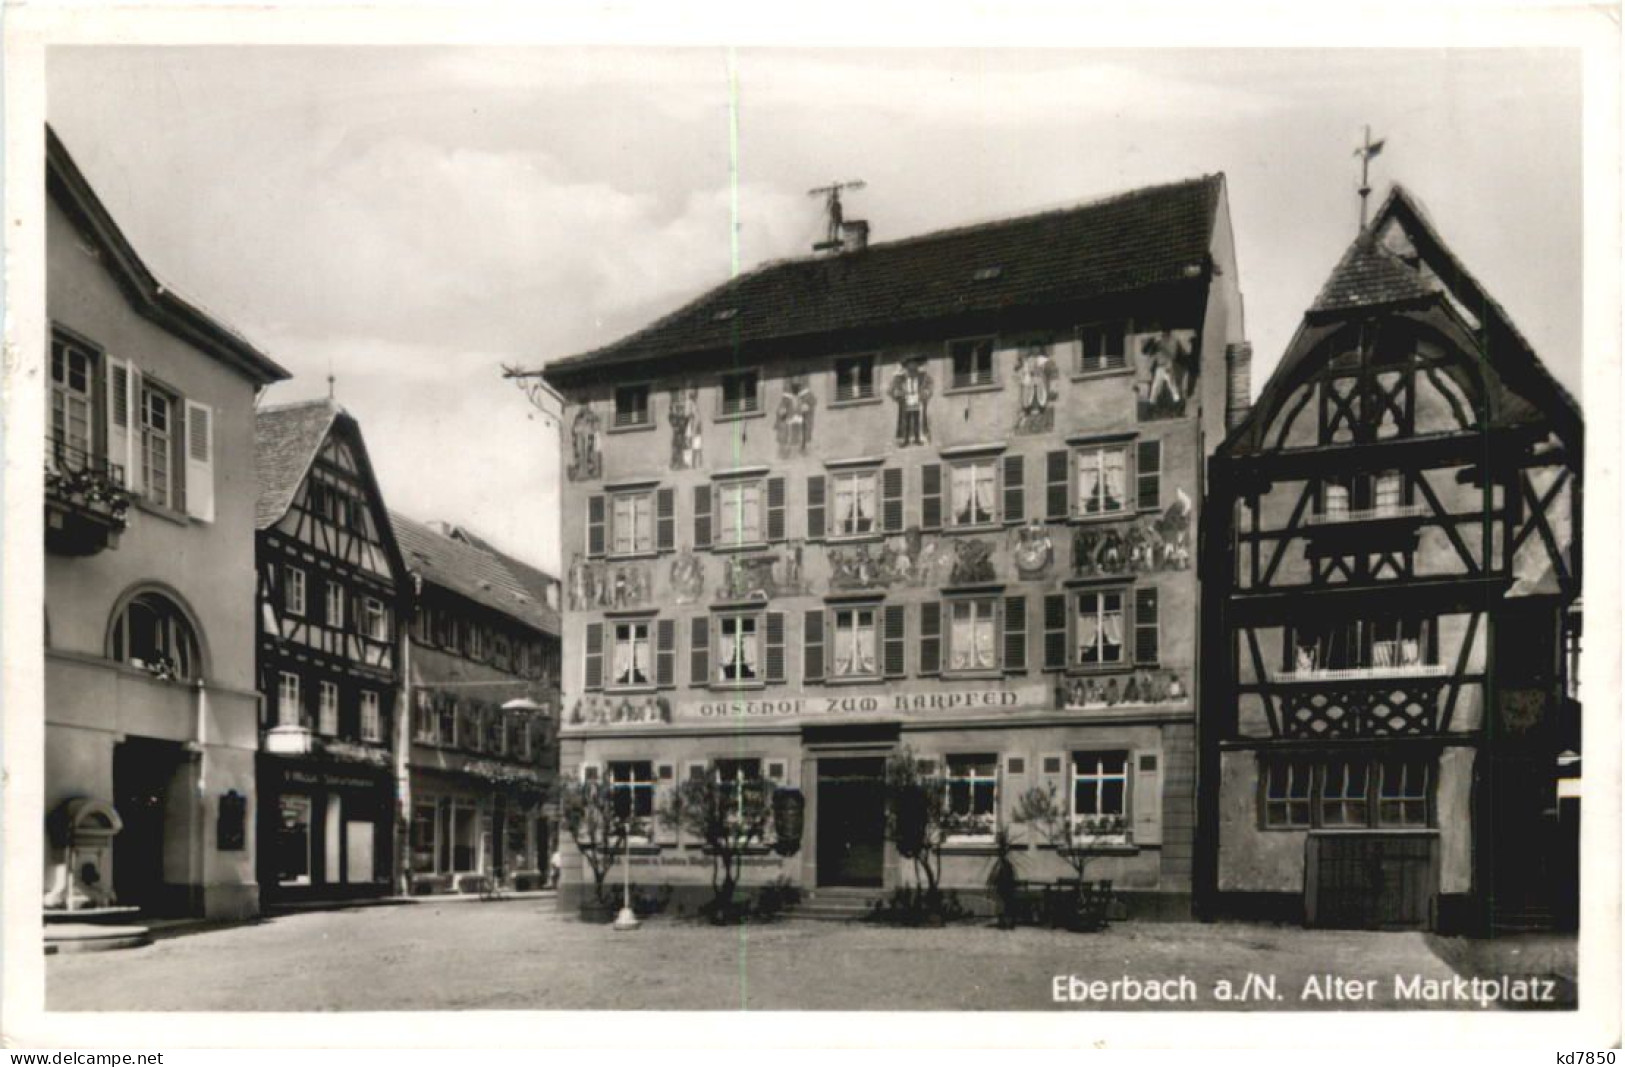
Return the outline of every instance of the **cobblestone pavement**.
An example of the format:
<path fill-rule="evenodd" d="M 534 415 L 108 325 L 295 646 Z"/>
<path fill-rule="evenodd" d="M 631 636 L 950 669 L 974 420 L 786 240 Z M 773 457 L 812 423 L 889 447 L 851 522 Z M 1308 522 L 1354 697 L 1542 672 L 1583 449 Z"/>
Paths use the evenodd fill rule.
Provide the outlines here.
<path fill-rule="evenodd" d="M 1124 923 L 1096 935 L 961 925 L 935 931 L 798 921 L 733 930 L 659 918 L 628 934 L 585 924 L 555 911 L 553 901 L 513 900 L 488 903 L 433 903 L 307 913 L 165 938 L 150 946 L 117 952 L 53 956 L 46 959 L 48 1010 L 288 1011 L 498 1009 L 887 1009 L 1267 1009 L 1470 1008 L 1477 1004 L 1430 1000 L 1396 1001 L 1396 977 L 1420 991 L 1450 988 L 1456 976 L 1419 934 L 1316 931 L 1276 926 Z M 1275 979 L 1277 1000 L 1219 1001 L 1216 984 L 1227 979 L 1240 991 L 1249 974 Z M 1054 978 L 1075 975 L 1081 982 L 1061 985 L 1088 999 L 1065 1005 L 1052 1000 Z M 1124 979 L 1141 983 L 1191 1000 L 1129 999 L 1134 989 Z M 1118 1000 L 1100 1003 L 1115 980 Z M 1318 985 L 1326 999 L 1304 996 Z"/>

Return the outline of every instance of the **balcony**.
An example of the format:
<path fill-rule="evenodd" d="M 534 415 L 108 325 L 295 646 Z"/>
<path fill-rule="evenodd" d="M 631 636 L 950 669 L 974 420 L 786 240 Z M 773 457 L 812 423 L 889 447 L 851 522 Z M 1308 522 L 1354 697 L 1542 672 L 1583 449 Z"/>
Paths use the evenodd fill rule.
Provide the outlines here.
<path fill-rule="evenodd" d="M 1305 516 L 1305 524 L 1317 526 L 1352 524 L 1391 520 L 1424 518 L 1430 512 L 1425 504 L 1400 504 L 1394 503 L 1356 509 L 1329 507 L 1322 513 Z"/>
<path fill-rule="evenodd" d="M 116 546 L 127 525 L 130 496 L 125 487 L 124 468 L 56 438 L 46 440 L 45 498 L 46 510 L 46 548 L 52 553 L 70 556 L 88 556 Z"/>

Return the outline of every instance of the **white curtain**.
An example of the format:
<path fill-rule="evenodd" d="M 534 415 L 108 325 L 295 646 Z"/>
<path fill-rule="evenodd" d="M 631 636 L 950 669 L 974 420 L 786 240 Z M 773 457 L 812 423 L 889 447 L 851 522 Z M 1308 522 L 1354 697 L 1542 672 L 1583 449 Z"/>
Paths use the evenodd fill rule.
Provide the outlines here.
<path fill-rule="evenodd" d="M 1080 456 L 1079 463 L 1079 507 L 1085 511 L 1097 511 L 1101 508 L 1097 497 L 1100 479 L 1098 454 L 1087 453 Z"/>
<path fill-rule="evenodd" d="M 971 658 L 974 640 L 974 624 L 969 605 L 960 604 L 955 606 L 950 644 L 952 649 L 951 668 L 959 670 L 968 669 L 971 664 Z"/>
<path fill-rule="evenodd" d="M 977 522 L 992 522 L 994 513 L 994 484 L 991 468 L 982 472 L 982 477 L 976 483 L 976 503 L 978 511 Z"/>
<path fill-rule="evenodd" d="M 745 671 L 745 677 L 756 678 L 758 661 L 757 639 L 754 632 L 742 632 L 738 637 L 740 655 Z"/>
<path fill-rule="evenodd" d="M 1108 609 L 1103 613 L 1102 622 L 1106 646 L 1120 646 L 1122 642 L 1122 613 L 1120 609 L 1114 610 Z"/>
<path fill-rule="evenodd" d="M 860 622 L 856 629 L 856 643 L 854 654 L 858 664 L 858 673 L 865 674 L 876 673 L 874 629 L 872 619 Z"/>
<path fill-rule="evenodd" d="M 995 666 L 994 634 L 991 619 L 984 619 L 977 629 L 976 642 L 976 666 L 980 669 L 990 669 Z"/>
<path fill-rule="evenodd" d="M 1097 651 L 1099 630 L 1099 621 L 1097 615 L 1092 611 L 1080 613 L 1078 637 L 1079 649 L 1083 656 L 1091 659 Z"/>
<path fill-rule="evenodd" d="M 973 467 L 965 466 L 952 467 L 952 495 L 957 523 L 970 524 L 974 493 Z"/>
<path fill-rule="evenodd" d="M 623 684 L 630 682 L 633 662 L 633 646 L 630 641 L 617 641 L 614 653 L 614 675 L 617 682 Z"/>
<path fill-rule="evenodd" d="M 854 673 L 854 630 L 849 626 L 844 627 L 838 624 L 835 631 L 834 654 L 834 674 L 839 675 L 849 675 Z"/>
<path fill-rule="evenodd" d="M 1125 492 L 1125 453 L 1121 451 L 1110 451 L 1103 454 L 1105 498 L 1104 508 L 1108 510 L 1115 510 L 1122 507 L 1126 499 Z"/>

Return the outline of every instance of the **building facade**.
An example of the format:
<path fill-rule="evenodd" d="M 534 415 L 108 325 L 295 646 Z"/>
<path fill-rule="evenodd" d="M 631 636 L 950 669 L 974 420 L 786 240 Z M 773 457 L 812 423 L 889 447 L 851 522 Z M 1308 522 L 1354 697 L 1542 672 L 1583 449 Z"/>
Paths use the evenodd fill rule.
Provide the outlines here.
<path fill-rule="evenodd" d="M 564 699 L 561 775 L 610 781 L 642 816 L 655 812 L 681 779 L 761 777 L 803 793 L 806 814 L 798 852 L 747 857 L 747 880 L 786 878 L 808 887 L 901 885 L 909 873 L 884 839 L 880 782 L 887 757 L 906 748 L 941 777 L 966 830 L 946 850 L 945 885 L 981 887 L 995 834 L 1026 790 L 1054 788 L 1098 853 L 1091 867 L 1144 913 L 1189 914 L 1194 819 L 1195 691 L 1200 671 L 1194 553 L 1205 456 L 1223 434 L 1228 358 L 1245 360 L 1240 294 L 1222 176 L 1215 176 L 1049 213 L 869 246 L 862 230 L 832 254 L 767 265 L 724 285 L 619 343 L 546 365 L 542 375 L 566 400 Z M 698 847 L 655 818 L 633 851 L 634 879 L 700 893 L 709 885 L 709 862 Z M 1066 866 L 1017 826 L 1026 877 L 1057 876 Z M 567 842 L 563 899 L 580 894 L 583 869 Z"/>
<path fill-rule="evenodd" d="M 260 885 L 268 903 L 375 896 L 388 893 L 394 879 L 399 693 L 401 685 L 400 628 L 409 589 L 399 548 L 356 420 L 331 399 L 265 407 L 256 416 L 258 615 L 257 671 L 263 697 L 259 761 Z"/>
<path fill-rule="evenodd" d="M 559 648 L 557 611 L 547 605 L 549 576 L 499 553 L 460 527 L 421 523 L 395 513 L 392 521 L 414 584 L 414 608 L 407 649 L 408 705 L 413 709 L 406 748 L 408 833 L 404 884 L 411 893 L 477 891 L 493 883 L 534 889 L 546 879 L 556 838 L 550 794 L 557 767 Z"/>
<path fill-rule="evenodd" d="M 46 908 L 137 907 L 147 914 L 244 918 L 259 911 L 253 816 L 257 707 L 254 665 L 254 398 L 257 390 L 288 375 L 252 345 L 154 279 L 55 135 L 47 130 L 47 303 L 51 326 L 46 490 L 45 656 Z"/>
<path fill-rule="evenodd" d="M 1578 765 L 1578 707 L 1567 678 L 1577 666 L 1583 428 L 1580 412 L 1497 305 L 1450 252 L 1411 198 L 1397 188 L 1334 270 L 1252 411 L 1227 438 L 1211 463 L 1203 554 L 1204 646 L 1214 649 L 1203 682 L 1199 890 L 1208 913 L 1265 915 L 1333 926 L 1488 928 L 1549 923 L 1577 875 L 1577 834 L 1559 818 L 1559 764 Z"/>

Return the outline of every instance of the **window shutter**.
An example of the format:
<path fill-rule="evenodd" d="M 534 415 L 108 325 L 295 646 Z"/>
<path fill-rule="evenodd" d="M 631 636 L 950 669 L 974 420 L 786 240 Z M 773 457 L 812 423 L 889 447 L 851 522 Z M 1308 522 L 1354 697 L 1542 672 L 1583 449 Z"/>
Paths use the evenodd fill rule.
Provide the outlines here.
<path fill-rule="evenodd" d="M 785 645 L 785 616 L 783 612 L 767 612 L 765 621 L 766 637 L 766 681 L 771 684 L 783 684 L 786 680 Z"/>
<path fill-rule="evenodd" d="M 587 553 L 589 557 L 602 557 L 606 550 L 606 498 L 602 495 L 592 495 L 588 497 L 587 520 Z"/>
<path fill-rule="evenodd" d="M 821 476 L 810 476 L 807 482 L 806 537 L 810 540 L 821 540 L 825 534 L 825 478 Z"/>
<path fill-rule="evenodd" d="M 1051 520 L 1065 520 L 1069 518 L 1069 486 L 1068 481 L 1069 453 L 1063 449 L 1046 453 L 1046 517 Z"/>
<path fill-rule="evenodd" d="M 1130 772 L 1133 776 L 1134 788 L 1130 809 L 1133 831 L 1132 841 L 1138 845 L 1161 844 L 1161 795 L 1159 765 L 1159 753 L 1131 753 Z"/>
<path fill-rule="evenodd" d="M 1024 457 L 1018 453 L 1003 457 L 1002 469 L 1003 489 L 1003 521 L 1009 524 L 1018 524 L 1025 521 Z"/>
<path fill-rule="evenodd" d="M 1068 814 L 1072 813 L 1073 803 L 1072 790 L 1067 779 L 1069 771 L 1065 754 L 1057 752 L 1040 754 L 1036 787 L 1047 793 L 1052 792 L 1063 813 Z"/>
<path fill-rule="evenodd" d="M 1137 507 L 1144 510 L 1160 509 L 1161 439 L 1138 441 L 1136 452 Z"/>
<path fill-rule="evenodd" d="M 587 690 L 601 690 L 603 686 L 603 624 L 598 622 L 587 623 L 585 637 L 585 675 L 583 688 Z"/>
<path fill-rule="evenodd" d="M 883 616 L 883 671 L 886 678 L 900 678 L 906 676 L 906 609 L 903 604 L 885 605 Z"/>
<path fill-rule="evenodd" d="M 693 491 L 694 548 L 699 549 L 710 547 L 712 540 L 712 510 L 711 485 L 696 485 Z"/>
<path fill-rule="evenodd" d="M 654 768 L 655 787 L 654 792 L 654 805 L 655 817 L 651 820 L 656 843 L 674 845 L 678 843 L 678 829 L 675 824 L 660 817 L 660 813 L 669 809 L 673 802 L 677 785 L 675 764 L 670 763 L 657 763 Z"/>
<path fill-rule="evenodd" d="M 184 407 L 184 428 L 186 439 L 184 481 L 186 512 L 190 517 L 205 522 L 213 522 L 215 517 L 214 473 L 213 458 L 213 411 L 211 406 L 186 399 Z"/>
<path fill-rule="evenodd" d="M 767 480 L 766 490 L 767 506 L 767 538 L 771 543 L 785 540 L 785 516 L 786 486 L 784 477 L 772 477 Z"/>
<path fill-rule="evenodd" d="M 824 674 L 824 627 L 825 617 L 822 609 L 813 609 L 804 613 L 804 631 L 803 680 L 808 683 L 822 681 Z"/>
<path fill-rule="evenodd" d="M 931 530 L 940 529 L 942 525 L 942 485 L 940 464 L 928 464 L 921 467 L 922 518 L 921 523 L 923 529 Z"/>
<path fill-rule="evenodd" d="M 658 688 L 671 688 L 675 686 L 676 630 L 675 620 L 666 618 L 656 620 L 655 682 Z"/>
<path fill-rule="evenodd" d="M 1004 639 L 1003 670 L 1007 673 L 1027 673 L 1027 625 L 1025 596 L 1009 596 L 1004 599 L 1004 615 L 1003 619 Z"/>
<path fill-rule="evenodd" d="M 1067 637 L 1066 598 L 1065 594 L 1053 594 L 1044 596 L 1044 671 L 1064 670 L 1067 665 Z"/>
<path fill-rule="evenodd" d="M 709 643 L 710 619 L 708 615 L 702 615 L 691 619 L 690 630 L 690 685 L 696 687 L 709 685 Z"/>
<path fill-rule="evenodd" d="M 1134 598 L 1134 657 L 1137 664 L 1152 664 L 1158 662 L 1160 650 L 1160 639 L 1158 589 L 1153 586 L 1136 587 Z"/>
<path fill-rule="evenodd" d="M 125 487 L 133 489 L 133 433 L 131 426 L 133 419 L 133 405 L 130 384 L 130 366 L 124 361 L 108 355 L 106 359 L 106 423 L 108 430 L 108 461 L 122 466 Z"/>
<path fill-rule="evenodd" d="M 1029 788 L 1028 759 L 1027 755 L 1006 755 L 1000 762 L 1000 773 L 997 796 L 998 817 L 1000 824 L 1006 827 L 1014 844 L 1023 845 L 1028 841 L 1027 825 L 1016 822 L 1013 817 L 1015 808 Z"/>
<path fill-rule="evenodd" d="M 901 468 L 889 467 L 881 471 L 882 491 L 882 529 L 888 533 L 900 533 L 903 528 L 903 505 L 904 487 L 903 472 Z"/>
<path fill-rule="evenodd" d="M 656 551 L 672 551 L 675 547 L 675 490 L 671 488 L 659 488 L 656 493 Z"/>
<path fill-rule="evenodd" d="M 919 675 L 924 676 L 933 676 L 941 673 L 941 604 L 935 601 L 920 603 Z"/>

